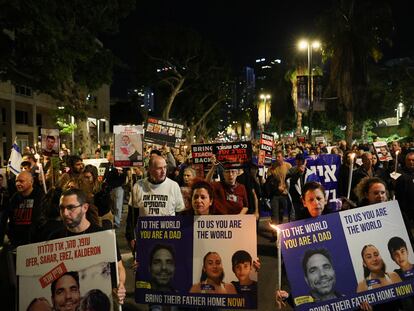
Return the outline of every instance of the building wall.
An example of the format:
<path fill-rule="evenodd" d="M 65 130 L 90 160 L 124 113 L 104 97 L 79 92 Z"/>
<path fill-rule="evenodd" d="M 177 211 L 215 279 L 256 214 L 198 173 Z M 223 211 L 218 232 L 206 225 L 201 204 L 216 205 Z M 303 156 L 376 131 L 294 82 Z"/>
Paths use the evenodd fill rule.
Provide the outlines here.
<path fill-rule="evenodd" d="M 27 145 L 32 146 L 39 141 L 40 128 L 57 128 L 54 119 L 54 111 L 60 103 L 46 94 L 38 94 L 34 92 L 29 88 L 19 86 L 15 87 L 10 82 L 0 82 L 0 135 L 1 139 L 0 148 L 0 156 L 2 161 L 8 160 L 10 153 L 11 146 L 15 139 L 22 150 Z M 109 85 L 104 85 L 91 95 L 96 97 L 96 105 L 88 114 L 97 121 L 100 132 L 99 137 L 110 136 L 109 129 Z"/>

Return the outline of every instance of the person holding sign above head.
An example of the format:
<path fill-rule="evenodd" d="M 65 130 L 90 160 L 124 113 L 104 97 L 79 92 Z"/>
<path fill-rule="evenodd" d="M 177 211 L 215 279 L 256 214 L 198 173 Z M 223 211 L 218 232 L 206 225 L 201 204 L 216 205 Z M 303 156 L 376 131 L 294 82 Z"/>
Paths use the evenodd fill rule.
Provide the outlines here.
<path fill-rule="evenodd" d="M 202 272 L 199 283 L 193 285 L 190 290 L 190 293 L 217 294 L 237 294 L 236 289 L 233 284 L 223 282 L 224 277 L 224 273 L 223 269 L 222 260 L 220 256 L 217 252 L 208 252 L 203 259 L 203 265 Z"/>
<path fill-rule="evenodd" d="M 233 168 L 225 167 L 223 174 L 224 180 L 219 182 L 212 182 L 215 200 L 214 210 L 214 214 L 224 215 L 235 214 L 246 214 L 248 211 L 248 200 L 245 186 L 237 182 L 237 178 L 239 174 L 239 170 Z M 211 158 L 212 166 L 206 177 L 207 182 L 211 182 L 215 169 L 220 164 L 214 155 Z"/>
<path fill-rule="evenodd" d="M 368 244 L 363 247 L 361 254 L 363 260 L 364 278 L 358 285 L 357 289 L 357 293 L 397 283 L 402 281 L 398 274 L 394 272 L 386 272 L 386 267 L 384 262 L 378 250 L 374 245 Z"/>

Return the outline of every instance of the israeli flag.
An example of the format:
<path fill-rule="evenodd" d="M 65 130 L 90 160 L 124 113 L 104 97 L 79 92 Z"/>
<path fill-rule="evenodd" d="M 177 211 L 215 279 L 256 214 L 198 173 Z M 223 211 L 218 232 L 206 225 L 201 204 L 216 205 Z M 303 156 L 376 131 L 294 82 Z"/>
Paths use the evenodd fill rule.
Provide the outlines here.
<path fill-rule="evenodd" d="M 20 173 L 21 171 L 20 167 L 22 160 L 22 156 L 20 152 L 19 146 L 15 143 L 12 146 L 11 154 L 8 162 L 8 166 L 11 172 L 12 172 L 16 175 Z"/>

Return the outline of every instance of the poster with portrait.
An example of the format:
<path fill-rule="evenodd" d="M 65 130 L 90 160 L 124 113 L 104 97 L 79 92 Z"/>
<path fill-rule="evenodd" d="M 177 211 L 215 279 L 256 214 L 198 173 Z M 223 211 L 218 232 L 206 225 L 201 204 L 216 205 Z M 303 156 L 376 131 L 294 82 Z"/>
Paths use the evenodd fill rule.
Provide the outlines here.
<path fill-rule="evenodd" d="M 375 152 L 377 156 L 379 161 L 383 162 L 392 160 L 391 152 L 390 151 L 386 142 L 384 141 L 376 141 L 378 142 L 373 142 L 373 146 L 375 150 Z"/>
<path fill-rule="evenodd" d="M 145 131 L 144 142 L 149 143 L 163 145 L 167 144 L 167 146 L 172 147 L 179 147 L 180 140 L 182 139 L 184 129 L 184 125 L 163 120 L 152 117 L 147 119 Z"/>
<path fill-rule="evenodd" d="M 55 157 L 59 156 L 60 141 L 59 130 L 57 129 L 48 129 L 42 128 L 41 131 L 41 151 L 42 155 L 51 157 Z"/>
<path fill-rule="evenodd" d="M 143 127 L 140 125 L 130 125 L 126 126 L 122 125 L 116 125 L 113 127 L 114 135 L 114 165 L 118 167 L 122 167 L 143 166 L 143 144 L 142 140 L 143 134 Z"/>
<path fill-rule="evenodd" d="M 414 273 L 413 269 L 405 269 L 409 263 L 414 263 L 414 255 L 397 201 L 390 201 L 295 222 L 279 225 L 282 254 L 296 310 L 345 310 L 356 309 L 361 301 L 366 301 L 373 305 L 413 295 Z"/>
<path fill-rule="evenodd" d="M 101 232 L 70 237 L 21 246 L 17 248 L 17 259 L 16 264 L 19 288 L 18 289 L 18 311 L 25 311 L 31 303 L 36 304 L 42 304 L 44 311 L 51 307 L 55 310 L 65 310 L 65 306 L 72 305 L 74 310 L 81 304 L 83 299 L 90 296 L 98 296 L 100 300 L 112 305 L 112 284 L 117 284 L 116 264 L 117 260 L 116 251 L 115 232 L 111 230 Z M 70 292 L 70 296 L 64 294 Z"/>
<path fill-rule="evenodd" d="M 337 195 L 339 171 L 341 166 L 341 159 L 339 155 L 333 154 L 321 154 L 314 157 L 306 157 L 306 167 L 318 176 L 320 183 L 324 186 L 326 193 L 326 197 L 328 201 L 328 208 L 332 211 L 336 211 L 338 208 L 338 199 Z M 295 166 L 295 158 L 286 158 L 285 161 L 289 162 L 293 166 Z"/>
<path fill-rule="evenodd" d="M 138 249 L 137 258 L 139 265 L 136 274 L 136 284 L 135 299 L 137 303 L 185 306 L 189 307 L 237 309 L 255 309 L 257 305 L 257 273 L 253 266 L 252 260 L 257 259 L 256 220 L 253 215 L 223 215 L 219 216 L 212 216 L 140 217 L 137 224 L 136 232 Z"/>

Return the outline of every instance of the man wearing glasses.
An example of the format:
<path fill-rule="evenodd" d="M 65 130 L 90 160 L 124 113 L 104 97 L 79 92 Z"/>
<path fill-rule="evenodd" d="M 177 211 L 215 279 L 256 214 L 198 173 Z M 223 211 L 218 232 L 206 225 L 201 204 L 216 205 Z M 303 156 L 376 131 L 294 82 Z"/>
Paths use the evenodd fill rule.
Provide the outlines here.
<path fill-rule="evenodd" d="M 62 220 L 65 227 L 60 231 L 54 234 L 53 235 L 52 239 L 60 238 L 103 231 L 103 229 L 97 225 L 89 221 L 87 217 L 89 206 L 85 192 L 79 189 L 70 189 L 62 193 L 59 207 Z M 118 274 L 119 283 L 116 290 L 119 303 L 123 304 L 126 294 L 125 283 L 126 275 L 119 249 L 117 246 Z"/>

